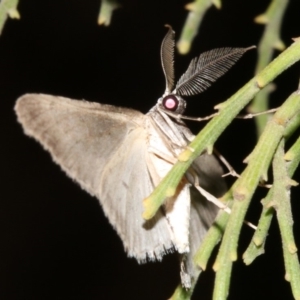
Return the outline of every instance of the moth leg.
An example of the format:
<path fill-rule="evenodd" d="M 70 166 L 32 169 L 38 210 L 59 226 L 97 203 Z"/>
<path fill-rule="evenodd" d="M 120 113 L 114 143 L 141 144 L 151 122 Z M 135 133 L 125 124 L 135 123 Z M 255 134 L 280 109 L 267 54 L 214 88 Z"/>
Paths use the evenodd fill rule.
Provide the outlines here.
<path fill-rule="evenodd" d="M 164 110 L 165 113 L 170 116 L 178 120 L 189 120 L 199 122 L 206 121 L 211 119 L 219 114 L 219 112 L 215 113 L 212 114 L 204 117 L 194 117 L 178 114 L 175 113 L 170 111 L 166 111 Z"/>
<path fill-rule="evenodd" d="M 195 180 L 194 182 L 194 186 L 200 193 L 203 196 L 209 201 L 215 204 L 215 205 L 229 214 L 231 214 L 231 209 L 221 201 L 217 198 L 201 187 L 199 183 L 199 179 L 198 176 L 196 176 L 195 172 L 192 171 L 191 173 L 194 173 L 193 176 Z M 250 227 L 255 230 L 257 229 L 257 226 L 246 220 L 244 220 L 244 223 Z"/>
<path fill-rule="evenodd" d="M 229 172 L 225 174 L 222 175 L 222 177 L 226 177 L 226 176 L 230 175 L 234 177 L 238 177 L 239 178 L 240 176 L 233 168 L 223 155 L 216 149 L 214 148 L 213 152 L 226 167 L 227 168 Z M 267 188 L 271 188 L 273 186 L 270 184 L 265 183 L 260 181 L 259 186 Z"/>
<path fill-rule="evenodd" d="M 227 177 L 225 176 L 230 175 L 234 177 L 240 177 L 240 176 L 234 169 L 222 154 L 215 148 L 214 147 L 213 152 L 219 159 L 224 165 L 227 169 L 229 172 L 225 174 L 222 175 L 222 177 Z"/>
<path fill-rule="evenodd" d="M 148 148 L 148 152 L 153 154 L 157 156 L 162 159 L 168 163 L 172 164 L 172 165 L 176 163 L 178 161 L 177 158 L 176 158 L 168 153 L 165 152 L 153 147 L 149 146 Z"/>
<path fill-rule="evenodd" d="M 274 108 L 272 109 L 271 109 L 264 111 L 256 113 L 251 113 L 244 115 L 239 115 L 235 118 L 242 119 L 250 119 L 260 115 L 268 114 L 276 112 L 278 109 L 279 108 Z"/>
<path fill-rule="evenodd" d="M 162 111 L 171 117 L 178 120 L 189 120 L 198 122 L 207 121 L 211 119 L 219 114 L 219 112 L 214 113 L 210 115 L 203 117 L 195 117 L 178 114 L 175 113 L 171 111 L 164 110 Z M 256 113 L 251 113 L 244 115 L 239 115 L 235 118 L 240 119 L 250 119 L 260 115 L 269 114 L 276 112 L 278 109 L 279 108 L 274 108 L 268 110 Z"/>
<path fill-rule="evenodd" d="M 194 186 L 200 193 L 202 195 L 209 201 L 215 204 L 216 206 L 225 211 L 229 214 L 231 213 L 231 209 L 222 202 L 217 198 L 208 192 L 200 186 L 199 179 L 195 171 L 190 169 L 189 171 L 189 175 L 190 175 L 193 177 L 194 181 Z"/>

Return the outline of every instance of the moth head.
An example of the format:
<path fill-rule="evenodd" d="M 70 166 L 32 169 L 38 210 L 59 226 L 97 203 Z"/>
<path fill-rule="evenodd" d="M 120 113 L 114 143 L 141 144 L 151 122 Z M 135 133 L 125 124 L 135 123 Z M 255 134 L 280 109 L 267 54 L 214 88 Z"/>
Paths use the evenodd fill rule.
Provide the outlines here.
<path fill-rule="evenodd" d="M 186 102 L 183 98 L 178 95 L 174 94 L 168 94 L 158 99 L 157 106 L 165 111 L 171 112 L 175 114 L 182 114 L 185 110 L 186 106 Z"/>

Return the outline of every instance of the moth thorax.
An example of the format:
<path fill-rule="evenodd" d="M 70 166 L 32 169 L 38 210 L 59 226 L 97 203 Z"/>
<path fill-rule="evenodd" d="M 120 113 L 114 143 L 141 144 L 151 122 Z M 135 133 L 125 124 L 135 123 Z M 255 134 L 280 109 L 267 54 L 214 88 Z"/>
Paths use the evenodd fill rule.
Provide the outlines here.
<path fill-rule="evenodd" d="M 164 110 L 172 112 L 178 114 L 182 114 L 185 110 L 186 106 L 186 102 L 184 99 L 177 95 L 173 94 L 169 94 L 159 99 L 158 103 Z"/>

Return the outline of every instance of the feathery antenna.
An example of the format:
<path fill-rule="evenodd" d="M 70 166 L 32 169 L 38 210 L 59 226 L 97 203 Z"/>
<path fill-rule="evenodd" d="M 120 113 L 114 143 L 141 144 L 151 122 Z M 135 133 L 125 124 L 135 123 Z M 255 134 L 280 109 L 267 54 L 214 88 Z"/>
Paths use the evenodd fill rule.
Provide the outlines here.
<path fill-rule="evenodd" d="M 161 60 L 163 71 L 165 76 L 166 84 L 166 89 L 164 95 L 170 94 L 173 88 L 174 84 L 174 61 L 175 33 L 170 25 L 166 25 L 169 29 L 165 37 L 162 42 L 161 49 Z"/>
<path fill-rule="evenodd" d="M 192 60 L 186 72 L 182 75 L 177 84 L 175 89 L 172 93 L 182 96 L 190 96 L 198 94 L 205 90 L 214 82 L 231 68 L 245 52 L 256 47 L 254 46 L 246 48 L 219 48 L 208 51 L 203 53 L 197 59 L 197 57 Z"/>

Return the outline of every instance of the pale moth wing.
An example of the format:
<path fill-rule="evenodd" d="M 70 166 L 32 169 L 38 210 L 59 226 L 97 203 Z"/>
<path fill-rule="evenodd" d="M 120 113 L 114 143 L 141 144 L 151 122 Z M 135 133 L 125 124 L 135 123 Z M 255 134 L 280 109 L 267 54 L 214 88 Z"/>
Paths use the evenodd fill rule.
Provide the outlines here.
<path fill-rule="evenodd" d="M 49 151 L 54 161 L 85 190 L 98 198 L 107 217 L 121 238 L 125 249 L 128 255 L 137 259 L 140 263 L 149 260 L 161 260 L 166 253 L 176 250 L 181 255 L 181 279 L 184 287 L 191 288 L 201 270 L 193 264 L 193 256 L 200 245 L 206 232 L 213 222 L 218 210 L 215 206 L 207 201 L 193 186 L 197 180 L 202 188 L 217 197 L 223 196 L 227 188 L 222 177 L 223 171 L 215 156 L 204 153 L 195 160 L 177 188 L 175 195 L 168 199 L 152 219 L 148 221 L 143 220 L 142 215 L 144 208 L 142 203 L 174 165 L 180 152 L 185 149 L 194 136 L 181 119 L 173 117 L 184 112 L 186 101 L 180 96 L 197 94 L 205 89 L 232 66 L 248 48 L 225 48 L 204 53 L 193 61 L 172 92 L 174 81 L 173 57 L 174 53 L 174 33 L 169 25 L 168 32 L 162 43 L 161 52 L 161 59 L 166 82 L 166 90 L 155 106 L 145 115 L 136 110 L 42 94 L 28 94 L 19 98 L 15 108 L 18 120 L 22 125 L 26 134 L 36 139 Z"/>
<path fill-rule="evenodd" d="M 78 182 L 82 188 L 99 199 L 106 215 L 118 233 L 129 256 L 134 256 L 140 261 L 160 259 L 167 250 L 173 247 L 167 223 L 161 212 L 156 215 L 154 219 L 146 222 L 141 218 L 143 210 L 142 200 L 150 194 L 153 189 L 152 182 L 147 169 L 145 158 L 147 133 L 143 127 L 145 115 L 137 111 L 89 102 L 72 100 L 67 98 L 40 94 L 26 94 L 17 101 L 16 110 L 19 122 L 23 125 L 26 134 L 33 137 L 43 145 L 51 154 L 53 159 L 70 177 Z"/>

